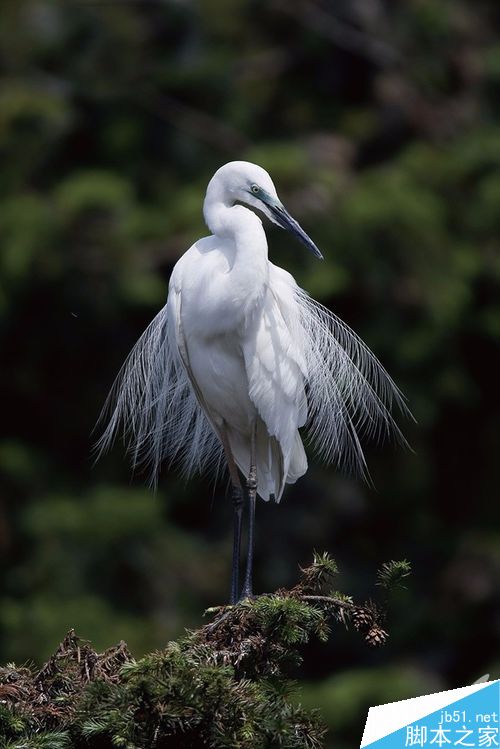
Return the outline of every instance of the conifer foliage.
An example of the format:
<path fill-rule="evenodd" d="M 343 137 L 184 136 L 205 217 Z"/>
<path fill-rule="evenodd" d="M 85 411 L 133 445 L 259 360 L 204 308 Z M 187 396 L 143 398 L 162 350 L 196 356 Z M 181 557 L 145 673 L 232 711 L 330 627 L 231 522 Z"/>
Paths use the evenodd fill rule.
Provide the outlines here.
<path fill-rule="evenodd" d="M 71 629 L 48 662 L 37 673 L 32 668 L 9 665 L 0 669 L 0 749 L 68 749 L 72 747 L 142 749 L 172 747 L 180 749 L 249 749 L 279 746 L 285 749 L 322 748 L 325 729 L 317 712 L 304 710 L 294 695 L 295 685 L 289 674 L 301 661 L 300 648 L 312 638 L 327 641 L 333 623 L 352 624 L 370 645 L 382 645 L 388 634 L 380 627 L 384 612 L 372 601 L 357 606 L 350 597 L 332 589 L 337 564 L 327 554 L 315 555 L 312 564 L 302 571 L 296 587 L 245 600 L 234 606 L 215 607 L 207 612 L 213 620 L 162 650 L 135 661 L 123 642 L 99 655 Z"/>

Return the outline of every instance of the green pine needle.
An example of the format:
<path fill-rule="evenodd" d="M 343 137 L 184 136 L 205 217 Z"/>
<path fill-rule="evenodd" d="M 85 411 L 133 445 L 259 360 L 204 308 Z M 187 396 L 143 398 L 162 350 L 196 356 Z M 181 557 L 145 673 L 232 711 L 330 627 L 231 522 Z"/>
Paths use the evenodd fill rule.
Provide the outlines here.
<path fill-rule="evenodd" d="M 392 590 L 396 588 L 405 588 L 403 581 L 406 578 L 411 574 L 411 564 L 406 560 L 396 561 L 392 560 L 388 562 L 385 562 L 377 573 L 377 585 L 382 587 L 388 590 Z"/>

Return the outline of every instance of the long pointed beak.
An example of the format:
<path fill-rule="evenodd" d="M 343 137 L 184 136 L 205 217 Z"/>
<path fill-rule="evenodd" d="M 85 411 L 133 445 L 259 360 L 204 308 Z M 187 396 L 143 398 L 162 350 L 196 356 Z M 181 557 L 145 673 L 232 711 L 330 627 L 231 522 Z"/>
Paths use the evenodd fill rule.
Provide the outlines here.
<path fill-rule="evenodd" d="M 315 244 L 298 223 L 288 212 L 281 203 L 273 202 L 272 204 L 268 202 L 268 206 L 276 223 L 281 227 L 289 231 L 300 241 L 319 259 L 323 259 L 323 255 Z"/>

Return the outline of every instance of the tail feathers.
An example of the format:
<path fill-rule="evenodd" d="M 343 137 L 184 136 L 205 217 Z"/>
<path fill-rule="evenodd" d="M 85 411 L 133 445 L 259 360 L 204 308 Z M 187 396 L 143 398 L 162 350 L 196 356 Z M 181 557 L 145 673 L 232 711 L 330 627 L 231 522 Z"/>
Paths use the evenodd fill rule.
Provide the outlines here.
<path fill-rule="evenodd" d="M 257 484 L 257 494 L 267 502 L 270 498 L 279 503 L 286 483 L 293 483 L 307 471 L 307 460 L 298 430 L 290 456 L 284 456 L 283 451 L 277 439 L 269 435 L 263 422 L 259 419 L 257 427 L 256 452 Z M 232 453 L 236 463 L 244 477 L 248 476 L 250 465 L 250 450 L 251 446 L 250 437 L 232 429 L 228 429 L 228 437 Z"/>
<path fill-rule="evenodd" d="M 305 474 L 308 468 L 308 463 L 301 437 L 298 431 L 296 433 L 294 447 L 293 445 L 286 481 L 287 484 L 294 484 L 299 478 Z"/>

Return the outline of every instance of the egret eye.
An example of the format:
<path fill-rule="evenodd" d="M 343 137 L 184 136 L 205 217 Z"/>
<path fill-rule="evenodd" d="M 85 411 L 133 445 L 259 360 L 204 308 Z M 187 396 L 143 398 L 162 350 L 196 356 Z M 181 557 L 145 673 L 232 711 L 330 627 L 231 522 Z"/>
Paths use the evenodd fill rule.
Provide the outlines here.
<path fill-rule="evenodd" d="M 254 194 L 258 194 L 260 190 L 260 189 L 257 184 L 252 184 L 251 186 L 251 190 Z"/>

